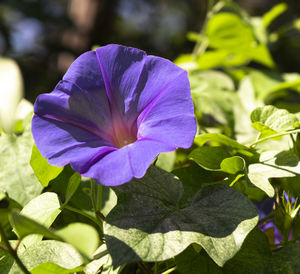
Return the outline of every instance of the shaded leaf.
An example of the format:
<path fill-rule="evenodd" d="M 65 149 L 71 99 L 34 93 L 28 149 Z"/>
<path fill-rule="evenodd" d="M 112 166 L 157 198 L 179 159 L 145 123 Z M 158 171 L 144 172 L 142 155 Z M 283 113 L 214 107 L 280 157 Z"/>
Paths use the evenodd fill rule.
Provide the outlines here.
<path fill-rule="evenodd" d="M 294 274 L 300 273 L 300 244 L 298 243 L 293 243 L 295 244 L 290 244 L 284 247 L 277 252 L 273 255 L 269 265 L 269 269 L 267 273 L 283 274 L 288 273 L 296 273 Z"/>
<path fill-rule="evenodd" d="M 268 240 L 264 233 L 257 229 L 253 229 L 246 238 L 239 252 L 230 260 L 224 265 L 223 269 L 224 273 L 229 274 L 252 273 L 262 274 L 267 273 L 268 268 L 268 262 L 271 255 L 271 251 L 269 245 Z"/>
<path fill-rule="evenodd" d="M 212 260 L 210 258 L 203 249 L 199 253 L 194 250 L 193 246 L 190 246 L 180 254 L 177 256 L 175 258 L 176 265 L 178 270 L 183 274 L 222 274 L 223 272 L 221 268 Z"/>
<path fill-rule="evenodd" d="M 67 204 L 74 194 L 78 188 L 80 184 L 81 180 L 81 175 L 77 173 L 74 173 L 70 178 L 68 184 L 65 196 L 65 200 L 64 204 Z"/>
<path fill-rule="evenodd" d="M 194 196 L 193 202 L 183 208 L 179 207 L 182 194 L 182 186 L 180 181 L 171 174 L 151 166 L 144 178 L 132 180 L 129 184 L 114 188 L 118 198 L 118 203 L 106 218 L 104 225 L 105 237 L 108 250 L 112 257 L 114 267 L 120 266 L 125 263 L 136 261 L 162 261 L 177 255 L 192 243 L 197 243 L 203 247 L 209 255 L 218 265 L 222 265 L 238 251 L 247 235 L 257 223 L 257 213 L 250 201 L 237 191 L 227 186 L 219 185 L 204 188 Z"/>

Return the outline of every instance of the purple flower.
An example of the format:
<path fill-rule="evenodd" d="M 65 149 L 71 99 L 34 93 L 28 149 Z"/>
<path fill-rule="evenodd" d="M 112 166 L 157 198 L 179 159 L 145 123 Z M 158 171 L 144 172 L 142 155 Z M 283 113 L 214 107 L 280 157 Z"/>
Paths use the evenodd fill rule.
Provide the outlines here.
<path fill-rule="evenodd" d="M 196 130 L 196 125 L 187 72 L 183 70 L 168 60 L 154 56 L 147 56 L 142 50 L 116 45 L 107 45 L 96 50 L 84 53 L 75 60 L 51 94 L 43 94 L 38 97 L 34 106 L 34 116 L 32 122 L 32 132 L 37 147 L 50 164 L 60 166 L 71 164 L 72 168 L 84 176 L 93 178 L 100 184 L 114 186 L 130 181 L 133 177 L 139 178 L 143 177 L 148 167 L 159 153 L 171 151 L 178 147 L 189 148 L 193 141 Z"/>

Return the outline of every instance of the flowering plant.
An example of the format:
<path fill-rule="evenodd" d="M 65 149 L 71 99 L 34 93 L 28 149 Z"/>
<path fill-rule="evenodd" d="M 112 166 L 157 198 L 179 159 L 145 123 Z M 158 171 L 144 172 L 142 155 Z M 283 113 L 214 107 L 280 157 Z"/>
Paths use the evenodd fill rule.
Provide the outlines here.
<path fill-rule="evenodd" d="M 174 62 L 147 54 L 143 50 L 117 45 L 107 45 L 82 54 L 75 60 L 52 92 L 39 95 L 33 107 L 29 102 L 22 98 L 22 83 L 19 69 L 12 60 L 0 60 L 1 87 L 5 86 L 10 93 L 0 90 L 0 236 L 0 273 L 64 274 L 69 273 L 188 273 L 299 273 L 300 245 L 299 185 L 300 167 L 300 119 L 299 105 L 290 101 L 290 95 L 299 100 L 300 74 L 279 73 L 268 49 L 275 35 L 268 35 L 270 23 L 287 8 L 285 4 L 279 4 L 261 18 L 253 18 L 238 10 L 234 3 L 219 1 L 212 9 L 205 22 L 203 32 L 188 35 L 196 44 L 193 53 L 181 55 Z M 252 62 L 258 63 L 266 69 L 258 69 Z"/>

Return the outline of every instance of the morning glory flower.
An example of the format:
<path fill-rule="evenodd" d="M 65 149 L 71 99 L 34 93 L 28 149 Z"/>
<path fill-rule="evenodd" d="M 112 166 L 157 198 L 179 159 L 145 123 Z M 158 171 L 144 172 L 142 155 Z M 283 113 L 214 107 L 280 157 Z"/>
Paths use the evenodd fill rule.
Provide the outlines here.
<path fill-rule="evenodd" d="M 40 152 L 52 165 L 61 166 L 70 164 L 74 170 L 86 177 L 94 178 L 98 183 L 110 186 L 120 185 L 129 181 L 133 178 L 139 178 L 143 177 L 148 167 L 159 153 L 172 151 L 177 148 L 190 148 L 196 132 L 196 125 L 187 72 L 165 59 L 154 56 L 147 56 L 144 51 L 133 48 L 116 45 L 109 45 L 84 53 L 74 61 L 62 79 L 51 93 L 39 95 L 34 105 L 34 114 L 32 122 L 32 131 L 35 142 Z"/>

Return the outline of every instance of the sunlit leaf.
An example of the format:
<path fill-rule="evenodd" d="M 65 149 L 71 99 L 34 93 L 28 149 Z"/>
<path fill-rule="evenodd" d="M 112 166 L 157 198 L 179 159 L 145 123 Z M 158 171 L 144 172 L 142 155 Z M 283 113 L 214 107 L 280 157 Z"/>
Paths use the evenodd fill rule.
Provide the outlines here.
<path fill-rule="evenodd" d="M 35 174 L 40 182 L 44 187 L 48 186 L 49 182 L 53 179 L 57 177 L 63 169 L 63 167 L 58 167 L 50 165 L 47 161 L 41 154 L 38 150 L 35 144 L 34 143 L 32 150 L 31 158 L 30 160 L 30 164 L 33 169 L 35 173 Z"/>
<path fill-rule="evenodd" d="M 33 144 L 33 140 L 30 129 L 30 124 L 32 115 L 28 115 L 24 121 L 24 132 L 20 135 L 7 135 L 3 133 L 0 136 L 0 192 L 7 192 L 10 197 L 15 200 L 23 206 L 29 202 L 32 199 L 40 194 L 43 188 L 39 182 L 29 164 L 31 152 Z"/>
<path fill-rule="evenodd" d="M 42 225 L 48 229 L 52 224 L 61 211 L 60 208 L 60 202 L 56 193 L 50 192 L 46 192 L 37 197 L 32 200 L 27 204 L 25 206 L 20 213 L 21 214 L 28 217 Z M 32 235 L 27 237 L 23 240 L 22 244 L 23 244 L 27 247 L 37 242 L 42 240 L 43 235 Z M 16 228 L 17 235 L 19 233 L 18 229 Z M 19 224 L 18 228 L 20 228 Z"/>
<path fill-rule="evenodd" d="M 281 132 L 287 131 L 293 129 L 299 122 L 296 115 L 290 113 L 286 110 L 277 108 L 273 106 L 265 106 L 263 107 L 259 107 L 254 110 L 251 114 L 252 127 L 253 127 L 260 132 L 259 138 L 264 138 L 275 134 Z"/>
<path fill-rule="evenodd" d="M 45 240 L 37 243 L 31 246 L 24 251 L 18 254 L 20 258 L 26 267 L 30 270 L 44 263 L 49 262 L 63 268 L 71 270 L 72 274 L 73 269 L 79 267 L 83 264 L 83 260 L 78 252 L 71 245 L 64 243 L 52 240 Z M 17 273 L 21 273 L 19 268 L 15 262 L 12 267 L 8 273 L 11 274 Z"/>
<path fill-rule="evenodd" d="M 98 234 L 95 228 L 89 225 L 82 223 L 73 223 L 57 231 L 55 234 L 62 238 L 64 241 L 69 243 L 82 253 L 89 257 L 94 253 L 99 244 L 99 239 Z"/>
<path fill-rule="evenodd" d="M 300 164 L 299 159 L 296 155 L 289 151 L 280 151 L 282 152 L 274 151 L 268 151 L 263 153 L 262 153 L 258 163 L 252 164 L 248 166 L 248 176 L 252 184 L 253 184 L 265 192 L 268 196 L 273 197 L 275 192 L 272 186 L 269 181 L 270 178 L 276 178 L 293 177 L 300 174 Z"/>

